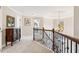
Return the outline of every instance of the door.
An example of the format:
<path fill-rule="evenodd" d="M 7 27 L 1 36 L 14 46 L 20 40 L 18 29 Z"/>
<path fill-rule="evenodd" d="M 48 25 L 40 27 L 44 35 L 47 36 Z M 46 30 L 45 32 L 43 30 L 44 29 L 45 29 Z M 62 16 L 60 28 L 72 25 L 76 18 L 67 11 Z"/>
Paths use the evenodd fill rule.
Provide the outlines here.
<path fill-rule="evenodd" d="M 0 5 L 0 50 L 2 50 L 2 9 Z"/>

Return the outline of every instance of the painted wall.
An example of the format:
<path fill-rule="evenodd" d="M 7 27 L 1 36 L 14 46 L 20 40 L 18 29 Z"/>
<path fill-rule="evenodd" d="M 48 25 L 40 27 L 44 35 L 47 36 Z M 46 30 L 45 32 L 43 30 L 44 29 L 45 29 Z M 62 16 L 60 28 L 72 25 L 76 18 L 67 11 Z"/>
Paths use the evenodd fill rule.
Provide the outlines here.
<path fill-rule="evenodd" d="M 52 19 L 48 19 L 44 18 L 44 28 L 47 29 L 53 29 L 53 20 Z"/>
<path fill-rule="evenodd" d="M 33 16 L 29 17 L 31 16 L 23 16 L 21 21 L 21 25 L 22 35 L 22 39 L 24 39 L 29 40 L 25 38 L 31 37 L 30 38 L 32 41 L 33 39 L 33 33 L 34 21 L 35 21 L 37 17 Z M 29 18 L 31 21 L 31 25 L 29 26 L 24 25 L 24 22 L 23 17 Z M 43 18 L 41 17 L 38 18 L 40 19 L 37 19 L 39 23 L 39 28 L 42 28 L 43 26 Z"/>
<path fill-rule="evenodd" d="M 14 11 L 10 9 L 7 7 L 3 7 L 3 16 L 2 20 L 3 18 L 2 23 L 2 30 L 3 28 L 2 37 L 2 45 L 5 46 L 5 35 L 6 23 L 6 16 L 9 15 L 15 17 L 15 27 L 17 27 L 17 17 L 20 17 L 20 15 L 19 15 Z"/>
<path fill-rule="evenodd" d="M 68 13 L 67 11 L 63 11 L 63 9 L 60 10 L 64 12 L 60 12 L 57 18 L 53 19 L 53 22 L 54 28 L 57 28 L 58 25 L 57 24 L 61 21 L 65 22 L 64 23 L 64 29 L 63 33 L 68 34 L 66 35 L 74 36 L 74 7 L 70 7 L 68 10 Z M 66 12 L 67 12 L 67 13 L 66 14 Z"/>
<path fill-rule="evenodd" d="M 0 51 L 2 48 L 2 9 L 4 8 L 0 7 Z"/>
<path fill-rule="evenodd" d="M 79 39 L 79 6 L 75 6 L 74 9 L 74 36 L 78 37 Z M 78 46 L 78 53 L 79 51 L 79 44 Z"/>
<path fill-rule="evenodd" d="M 62 19 L 64 20 L 64 29 L 63 33 L 68 34 L 66 35 L 74 36 L 74 18 L 73 17 L 70 17 Z"/>
<path fill-rule="evenodd" d="M 33 26 L 35 25 L 33 24 L 34 20 L 32 19 L 32 17 L 24 16 L 22 17 L 22 19 L 21 19 L 21 29 L 22 30 L 21 33 L 22 33 L 22 39 L 26 39 L 27 37 L 30 37 L 32 41 L 33 40 Z M 31 25 L 26 25 L 24 24 L 24 20 L 23 17 L 29 18 L 31 22 Z M 28 39 L 27 40 L 28 40 Z"/>
<path fill-rule="evenodd" d="M 77 37 L 79 37 L 79 7 L 74 7 L 74 35 Z"/>
<path fill-rule="evenodd" d="M 72 17 L 66 17 L 68 18 L 63 18 L 60 20 L 55 20 L 53 21 L 54 27 L 55 28 L 57 28 L 58 24 L 60 21 L 64 22 L 64 29 L 63 33 L 71 36 L 74 36 L 74 18 Z"/>

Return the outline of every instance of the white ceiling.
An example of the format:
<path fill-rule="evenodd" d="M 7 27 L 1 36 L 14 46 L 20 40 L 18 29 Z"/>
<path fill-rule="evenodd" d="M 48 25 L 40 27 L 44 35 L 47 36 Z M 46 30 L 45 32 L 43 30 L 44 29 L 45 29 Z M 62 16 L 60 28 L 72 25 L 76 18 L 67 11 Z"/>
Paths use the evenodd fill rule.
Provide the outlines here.
<path fill-rule="evenodd" d="M 65 6 L 10 6 L 9 8 L 13 9 L 21 13 L 22 15 L 27 16 L 35 16 L 39 17 L 52 18 L 56 18 L 60 16 L 65 17 L 73 16 L 73 7 L 69 6 L 71 7 L 67 6 L 69 7 Z"/>

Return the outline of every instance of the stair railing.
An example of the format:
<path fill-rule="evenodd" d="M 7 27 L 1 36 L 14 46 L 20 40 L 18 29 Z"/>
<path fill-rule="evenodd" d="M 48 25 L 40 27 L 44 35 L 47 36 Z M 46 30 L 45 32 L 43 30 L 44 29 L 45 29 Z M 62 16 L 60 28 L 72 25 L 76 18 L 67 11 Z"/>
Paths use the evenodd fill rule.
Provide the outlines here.
<path fill-rule="evenodd" d="M 70 35 L 63 34 L 58 32 L 53 29 L 54 30 L 43 29 L 45 28 L 39 29 L 33 28 L 33 40 L 36 40 L 37 42 L 37 38 L 36 37 L 38 36 L 35 35 L 37 30 L 37 34 L 39 31 L 40 34 L 39 33 L 38 38 L 40 36 L 39 40 L 40 39 L 41 42 L 42 40 L 44 44 L 45 43 L 48 47 L 50 44 L 47 45 L 48 44 L 44 42 L 46 41 L 51 43 L 52 42 L 51 46 L 53 46 L 49 49 L 51 49 L 56 53 L 78 53 L 79 51 L 79 47 L 78 49 L 79 43 L 79 39 L 74 37 L 68 36 Z M 51 34 L 52 35 L 49 35 L 49 31 Z"/>

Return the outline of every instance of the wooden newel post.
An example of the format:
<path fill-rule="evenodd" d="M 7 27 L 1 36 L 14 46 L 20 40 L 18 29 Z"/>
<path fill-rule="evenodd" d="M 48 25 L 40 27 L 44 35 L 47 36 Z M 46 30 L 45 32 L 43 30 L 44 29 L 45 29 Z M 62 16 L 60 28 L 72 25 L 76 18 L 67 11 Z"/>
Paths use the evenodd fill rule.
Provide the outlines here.
<path fill-rule="evenodd" d="M 55 47 L 54 46 L 55 46 L 54 43 L 54 29 L 52 30 L 53 34 L 53 45 L 52 47 L 54 52 Z"/>
<path fill-rule="evenodd" d="M 33 27 L 33 39 L 35 42 L 35 29 Z"/>
<path fill-rule="evenodd" d="M 44 37 L 44 26 L 43 29 L 43 33 L 42 40 Z"/>

